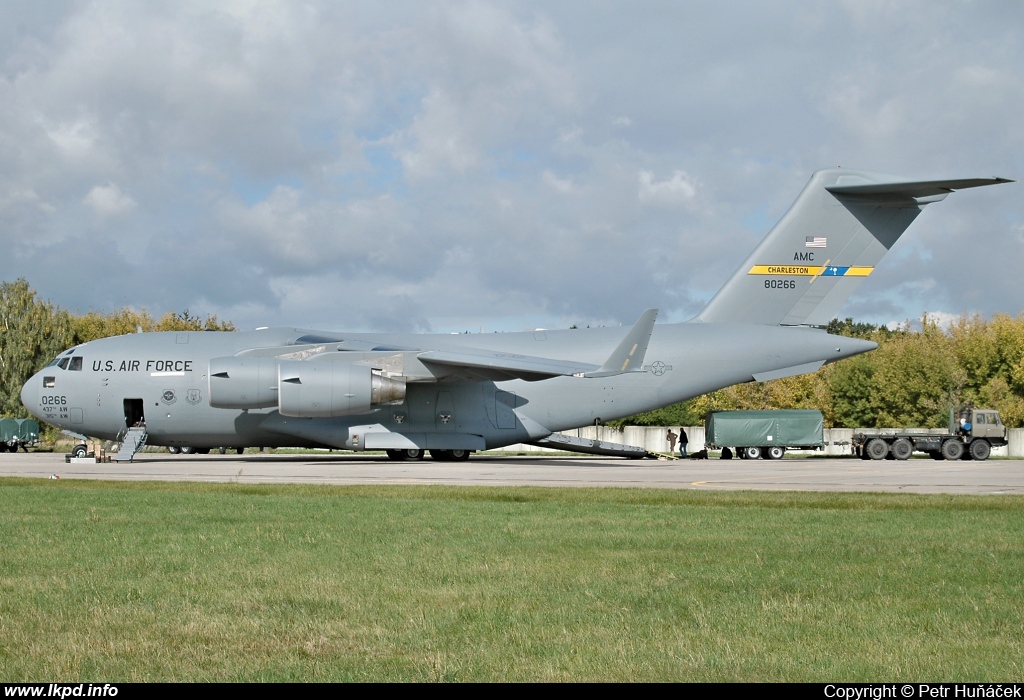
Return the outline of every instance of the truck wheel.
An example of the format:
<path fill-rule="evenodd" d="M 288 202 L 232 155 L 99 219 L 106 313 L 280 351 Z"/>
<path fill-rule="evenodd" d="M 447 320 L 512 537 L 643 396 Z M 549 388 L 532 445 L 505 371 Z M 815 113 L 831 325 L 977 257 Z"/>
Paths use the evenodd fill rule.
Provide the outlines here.
<path fill-rule="evenodd" d="M 869 441 L 865 447 L 866 452 L 871 460 L 880 460 L 885 458 L 889 452 L 889 446 L 885 441 L 879 438 L 874 438 Z"/>
<path fill-rule="evenodd" d="M 962 443 L 955 439 L 950 439 L 943 442 L 941 446 L 941 453 L 945 460 L 957 460 L 961 458 L 964 452 L 964 447 Z"/>
<path fill-rule="evenodd" d="M 785 451 L 785 447 L 781 446 L 772 446 L 767 449 L 766 454 L 767 458 L 771 460 L 777 460 L 783 458 Z"/>
<path fill-rule="evenodd" d="M 894 458 L 901 461 L 906 460 L 910 457 L 913 451 L 913 445 L 907 438 L 899 438 L 891 445 L 890 450 Z"/>
<path fill-rule="evenodd" d="M 760 459 L 762 451 L 760 447 L 756 446 L 745 448 L 746 459 Z"/>
<path fill-rule="evenodd" d="M 986 460 L 990 455 L 991 451 L 991 447 L 987 440 L 974 440 L 970 445 L 970 454 L 972 459 L 979 461 Z"/>

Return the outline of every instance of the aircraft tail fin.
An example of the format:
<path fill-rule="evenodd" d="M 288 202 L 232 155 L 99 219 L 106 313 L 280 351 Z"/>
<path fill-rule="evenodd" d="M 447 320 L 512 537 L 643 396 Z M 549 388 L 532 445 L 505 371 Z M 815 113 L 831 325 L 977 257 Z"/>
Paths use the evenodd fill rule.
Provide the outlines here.
<path fill-rule="evenodd" d="M 928 203 L 941 201 L 953 190 L 1010 182 L 1002 178 L 982 178 L 920 181 L 869 172 L 834 169 L 816 172 L 793 205 L 704 309 L 694 318 L 694 322 L 733 322 L 769 325 L 826 325 Z"/>

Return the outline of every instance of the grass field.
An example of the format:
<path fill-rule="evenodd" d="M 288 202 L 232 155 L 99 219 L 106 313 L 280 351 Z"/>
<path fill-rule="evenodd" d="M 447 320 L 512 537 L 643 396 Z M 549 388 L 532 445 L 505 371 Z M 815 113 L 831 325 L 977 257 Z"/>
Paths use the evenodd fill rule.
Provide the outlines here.
<path fill-rule="evenodd" d="M 0 679 L 7 681 L 272 680 L 443 680 L 729 681 L 1018 680 L 1024 675 L 1024 506 L 1023 498 L 789 493 L 737 493 L 610 489 L 259 486 L 2 479 L 0 483 Z"/>

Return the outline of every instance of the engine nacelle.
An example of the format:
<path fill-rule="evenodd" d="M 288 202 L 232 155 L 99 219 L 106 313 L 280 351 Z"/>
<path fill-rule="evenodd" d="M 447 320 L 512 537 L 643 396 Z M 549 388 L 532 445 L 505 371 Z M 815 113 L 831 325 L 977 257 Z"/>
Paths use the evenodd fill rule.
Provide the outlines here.
<path fill-rule="evenodd" d="M 284 360 L 278 363 L 278 403 L 280 413 L 285 416 L 298 417 L 330 417 L 366 413 L 381 405 L 400 403 L 404 400 L 406 391 L 404 378 L 386 377 L 378 370 L 372 369 L 369 365 L 338 361 L 306 361 Z"/>
<path fill-rule="evenodd" d="M 231 356 L 211 359 L 209 366 L 209 405 L 216 408 L 249 409 L 272 407 L 278 405 L 278 378 L 277 359 L 273 357 L 238 357 Z"/>

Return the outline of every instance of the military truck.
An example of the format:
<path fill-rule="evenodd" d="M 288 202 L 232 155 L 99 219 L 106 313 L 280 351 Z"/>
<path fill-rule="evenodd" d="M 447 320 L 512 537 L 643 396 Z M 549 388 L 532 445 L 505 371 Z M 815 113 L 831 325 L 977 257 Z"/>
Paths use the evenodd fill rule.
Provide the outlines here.
<path fill-rule="evenodd" d="M 946 430 L 937 432 L 889 430 L 867 431 L 855 434 L 852 441 L 854 452 L 863 459 L 879 460 L 884 459 L 907 460 L 915 451 L 926 453 L 936 460 L 955 460 L 962 459 L 985 460 L 990 456 L 992 447 L 1007 446 L 1006 429 L 997 410 L 965 406 L 957 411 L 951 410 L 949 424 Z"/>
<path fill-rule="evenodd" d="M 707 448 L 715 450 L 729 447 L 742 459 L 782 459 L 787 449 L 808 449 L 817 450 L 823 448 L 823 416 L 819 410 L 746 410 L 742 411 L 712 411 L 707 414 L 705 420 L 705 440 Z"/>

